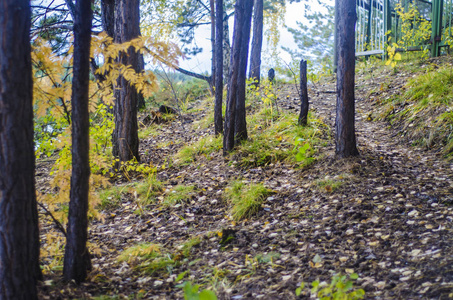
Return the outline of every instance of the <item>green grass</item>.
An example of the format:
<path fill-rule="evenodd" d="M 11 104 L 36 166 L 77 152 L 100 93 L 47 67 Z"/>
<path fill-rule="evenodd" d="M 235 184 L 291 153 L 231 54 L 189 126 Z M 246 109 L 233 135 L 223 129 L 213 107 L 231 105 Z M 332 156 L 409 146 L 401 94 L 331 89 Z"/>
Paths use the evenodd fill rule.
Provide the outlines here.
<path fill-rule="evenodd" d="M 174 251 L 167 248 L 164 249 L 161 244 L 147 243 L 142 243 L 130 247 L 124 250 L 117 258 L 117 262 L 126 262 L 134 268 L 144 273 L 153 274 L 157 272 L 171 272 L 176 267 L 180 265 L 182 260 L 187 259 L 191 254 L 193 248 L 201 243 L 202 239 L 202 236 L 196 236 L 179 245 L 177 245 Z"/>
<path fill-rule="evenodd" d="M 324 179 L 320 179 L 315 181 L 315 183 L 317 187 L 320 191 L 331 193 L 341 187 L 343 183 L 341 180 L 340 180 L 328 178 Z"/>
<path fill-rule="evenodd" d="M 213 153 L 221 150 L 223 146 L 222 136 L 206 136 L 201 138 L 193 144 L 184 146 L 175 154 L 174 159 L 174 165 L 186 165 L 196 161 L 199 156 L 206 156 L 209 160 L 209 155 Z"/>
<path fill-rule="evenodd" d="M 159 135 L 159 130 L 158 132 L 159 126 L 160 125 L 156 125 L 152 124 L 149 126 L 139 130 L 138 133 L 139 140 L 140 139 L 145 139 L 151 137 L 155 137 Z"/>
<path fill-rule="evenodd" d="M 167 194 L 166 195 L 164 200 L 163 205 L 167 207 L 173 206 L 177 204 L 180 204 L 189 200 L 195 193 L 195 186 L 193 185 L 186 186 L 184 185 L 177 185 Z"/>
<path fill-rule="evenodd" d="M 191 238 L 186 242 L 179 246 L 180 249 L 184 257 L 186 257 L 190 256 L 190 255 L 192 248 L 200 244 L 201 242 L 201 237 L 197 236 L 192 238 Z"/>
<path fill-rule="evenodd" d="M 147 243 L 143 243 L 135 246 L 130 247 L 125 250 L 118 256 L 117 261 L 120 262 L 126 262 L 131 265 L 136 269 L 143 272 L 152 274 L 158 271 L 172 269 L 178 262 L 172 259 L 171 255 L 163 252 L 162 246 L 158 244 Z"/>
<path fill-rule="evenodd" d="M 316 157 L 319 153 L 318 149 L 324 145 L 328 139 L 327 132 L 327 126 L 318 119 L 314 118 L 310 113 L 307 126 L 297 126 L 297 120 L 298 116 L 284 112 L 277 113 L 275 109 L 271 110 L 269 107 L 263 106 L 257 112 L 248 118 L 249 139 L 240 145 L 233 153 L 242 166 L 261 166 L 278 161 L 286 161 L 290 163 L 297 163 L 296 156 L 300 147 L 296 145 L 296 140 L 302 140 L 306 143 L 310 144 L 310 151 L 306 153 L 310 158 Z M 301 162 L 302 167 L 309 164 L 306 162 Z M 315 159 L 310 159 L 311 162 Z"/>
<path fill-rule="evenodd" d="M 405 92 L 385 102 L 383 110 L 380 117 L 388 120 L 393 124 L 401 125 L 404 130 L 404 134 L 411 140 L 413 145 L 416 145 L 431 148 L 442 148 L 444 154 L 449 155 L 453 152 L 453 113 L 451 108 L 453 104 L 453 66 L 446 65 L 436 69 L 428 66 L 426 71 L 408 80 Z"/>
<path fill-rule="evenodd" d="M 139 182 L 134 185 L 134 187 L 139 197 L 139 204 L 145 206 L 155 202 L 157 196 L 161 194 L 163 191 L 163 186 L 162 182 L 159 181 L 154 174 L 153 175 L 149 175 L 147 179 L 145 181 Z"/>
<path fill-rule="evenodd" d="M 247 185 L 241 181 L 238 180 L 231 183 L 225 190 L 224 194 L 226 199 L 230 202 L 232 206 L 231 211 L 232 216 L 235 221 L 239 221 L 244 219 L 249 218 L 258 212 L 261 207 L 262 202 L 263 202 L 267 195 L 271 195 L 272 191 L 268 189 L 262 184 L 249 184 Z"/>
<path fill-rule="evenodd" d="M 115 208 L 120 206 L 121 202 L 121 198 L 125 196 L 129 191 L 129 186 L 127 185 L 124 185 L 120 186 L 112 186 L 106 189 L 103 189 L 98 192 L 99 196 L 101 200 L 99 207 L 101 209 L 110 209 Z"/>

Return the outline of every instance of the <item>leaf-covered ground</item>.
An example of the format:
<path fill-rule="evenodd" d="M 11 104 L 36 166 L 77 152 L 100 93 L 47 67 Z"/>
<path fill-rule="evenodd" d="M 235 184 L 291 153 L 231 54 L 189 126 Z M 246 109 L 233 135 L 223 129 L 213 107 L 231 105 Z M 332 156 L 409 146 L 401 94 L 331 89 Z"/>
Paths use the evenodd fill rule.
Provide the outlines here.
<path fill-rule="evenodd" d="M 360 157 L 338 161 L 334 156 L 334 143 L 331 137 L 321 150 L 321 158 L 305 169 L 288 162 L 273 162 L 265 166 L 245 167 L 234 157 L 223 157 L 220 150 L 208 155 L 199 155 L 194 162 L 181 166 L 171 163 L 171 159 L 178 149 L 212 133 L 212 126 L 204 129 L 199 122 L 208 112 L 203 103 L 197 103 L 199 109 L 158 126 L 151 136 L 141 142 L 142 159 L 158 166 L 157 178 L 165 184 L 164 189 L 171 192 L 177 185 L 193 186 L 193 191 L 187 200 L 175 205 L 162 205 L 165 193 L 144 210 L 137 204 L 134 194 L 121 199 L 119 206 L 105 209 L 105 221 L 94 221 L 89 228 L 90 242 L 98 247 L 92 257 L 93 269 L 87 281 L 80 285 L 61 282 L 61 273 L 48 274 L 40 287 L 40 297 L 44 299 L 104 297 L 101 299 L 183 299 L 180 283 L 190 281 L 215 291 L 219 299 L 296 299 L 295 291 L 301 282 L 330 281 L 334 273 L 356 273 L 360 276 L 353 286 L 364 288 L 367 299 L 448 299 L 453 297 L 453 165 L 436 152 L 412 147 L 390 124 L 370 120 L 370 113 L 379 110 L 375 99 L 398 93 L 405 82 L 404 76 L 388 71 L 372 76 L 358 75 L 356 82 L 357 133 Z M 238 178 L 247 184 L 260 183 L 273 191 L 263 202 L 257 214 L 243 221 L 234 222 L 230 215 L 230 204 L 224 198 L 224 191 L 228 184 Z M 333 80 L 325 80 L 310 88 L 310 108 L 332 129 L 335 117 L 335 84 Z M 279 87 L 279 108 L 298 114 L 299 103 L 295 86 L 288 85 Z M 159 244 L 154 251 L 149 247 L 143 251 L 136 248 L 124 255 L 124 250 L 145 243 Z M 139 255 L 157 256 L 144 264 Z M 299 298 L 309 298 L 309 292 L 306 288 Z M 384 82 L 388 88 L 381 90 Z"/>

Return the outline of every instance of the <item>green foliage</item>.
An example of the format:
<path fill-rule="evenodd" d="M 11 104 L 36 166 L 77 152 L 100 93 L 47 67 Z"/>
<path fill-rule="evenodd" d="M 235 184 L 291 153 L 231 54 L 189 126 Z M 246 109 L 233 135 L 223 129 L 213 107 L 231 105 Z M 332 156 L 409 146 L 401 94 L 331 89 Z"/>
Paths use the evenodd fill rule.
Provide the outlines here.
<path fill-rule="evenodd" d="M 184 293 L 184 299 L 187 300 L 217 300 L 217 297 L 213 291 L 205 289 L 201 291 L 199 291 L 200 286 L 196 284 L 192 285 L 193 284 L 189 282 L 185 282 L 182 286 Z"/>
<path fill-rule="evenodd" d="M 169 206 L 173 206 L 177 204 L 180 204 L 191 199 L 193 195 L 194 197 L 195 191 L 195 186 L 193 185 L 186 186 L 184 185 L 177 185 L 165 195 L 165 199 L 164 200 L 163 205 L 169 207 Z"/>
<path fill-rule="evenodd" d="M 407 7 L 403 7 L 400 2 L 395 5 L 396 13 L 401 21 L 400 32 L 396 32 L 400 40 L 393 39 L 389 36 L 389 44 L 387 47 L 388 60 L 386 61 L 386 65 L 390 65 L 394 68 L 396 65 L 402 58 L 401 54 L 395 51 L 399 48 L 407 51 L 411 47 L 419 47 L 422 51 L 422 57 L 427 58 L 429 53 L 428 43 L 431 37 L 432 28 L 431 21 L 428 20 L 421 15 L 419 9 L 415 3 L 410 3 Z M 392 32 L 390 31 L 385 34 L 390 35 Z"/>
<path fill-rule="evenodd" d="M 314 152 L 314 151 L 310 143 L 304 140 L 306 139 L 303 138 L 296 138 L 295 145 L 296 155 L 295 157 L 297 161 L 302 163 L 303 166 L 307 166 L 312 163 L 315 160 L 312 156 Z"/>
<path fill-rule="evenodd" d="M 354 281 L 358 279 L 358 275 L 354 273 L 348 276 L 339 274 L 334 275 L 331 280 L 330 284 L 323 282 L 321 283 L 317 280 L 312 282 L 312 288 L 310 292 L 312 296 L 316 297 L 316 299 L 329 300 L 355 300 L 364 298 L 365 292 L 363 289 L 354 289 L 353 285 Z M 306 283 L 302 282 L 295 292 L 297 296 L 301 295 Z"/>
<path fill-rule="evenodd" d="M 231 183 L 225 190 L 225 197 L 232 205 L 231 212 L 232 216 L 235 221 L 239 221 L 248 218 L 252 216 L 258 212 L 260 208 L 262 203 L 267 195 L 271 195 L 272 191 L 268 189 L 262 184 L 249 184 L 247 185 L 243 182 L 238 180 Z"/>
<path fill-rule="evenodd" d="M 316 11 L 312 10 L 309 4 L 305 4 L 304 15 L 305 20 L 302 22 L 297 22 L 297 28 L 288 28 L 288 31 L 292 34 L 298 49 L 295 51 L 289 48 L 283 47 L 284 50 L 291 54 L 292 57 L 298 61 L 303 58 L 308 59 L 312 65 L 308 67 L 309 71 L 315 69 L 315 74 L 322 70 L 329 71 L 333 70 L 334 33 L 334 6 L 332 1 L 318 1 L 319 5 Z M 297 66 L 294 70 L 300 70 Z"/>

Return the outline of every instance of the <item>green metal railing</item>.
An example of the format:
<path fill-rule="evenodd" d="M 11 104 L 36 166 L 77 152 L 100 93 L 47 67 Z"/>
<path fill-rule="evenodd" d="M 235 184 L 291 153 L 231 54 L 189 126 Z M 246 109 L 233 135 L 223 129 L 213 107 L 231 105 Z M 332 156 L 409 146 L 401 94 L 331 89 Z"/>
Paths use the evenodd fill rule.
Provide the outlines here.
<path fill-rule="evenodd" d="M 380 55 L 385 56 L 387 40 L 391 35 L 391 42 L 396 44 L 401 43 L 405 33 L 402 32 L 402 21 L 395 8 L 398 4 L 405 13 L 411 7 L 415 7 L 418 12 L 416 17 L 410 21 L 410 28 L 416 30 L 420 21 L 429 22 L 431 25 L 431 37 L 424 40 L 416 41 L 411 41 L 412 45 L 405 41 L 404 47 L 399 48 L 398 51 L 413 51 L 429 49 L 432 57 L 442 55 L 442 48 L 449 49 L 447 38 L 452 37 L 453 7 L 453 0 L 356 0 L 357 13 L 356 36 L 356 56 Z"/>

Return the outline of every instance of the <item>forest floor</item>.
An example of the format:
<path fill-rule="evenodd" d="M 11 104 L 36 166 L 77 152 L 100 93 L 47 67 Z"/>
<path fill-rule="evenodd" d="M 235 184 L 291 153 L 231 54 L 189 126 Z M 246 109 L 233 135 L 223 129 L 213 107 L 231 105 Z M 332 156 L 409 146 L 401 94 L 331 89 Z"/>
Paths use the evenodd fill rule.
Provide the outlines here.
<path fill-rule="evenodd" d="M 213 133 L 213 127 L 204 128 L 198 124 L 213 108 L 200 101 L 192 112 L 160 125 L 152 136 L 141 141 L 142 160 L 158 166 L 157 177 L 169 192 L 177 185 L 194 186 L 194 192 L 187 201 L 173 206 L 163 206 L 160 200 L 142 210 L 131 195 L 123 198 L 118 206 L 105 209 L 106 220 L 91 222 L 89 230 L 90 242 L 100 248 L 92 257 L 93 269 L 87 281 L 79 285 L 61 282 L 61 273 L 47 274 L 39 289 L 41 299 L 83 298 L 114 299 L 183 299 L 182 281 L 191 281 L 214 291 L 219 299 L 293 299 L 311 297 L 308 287 L 296 298 L 295 290 L 304 281 L 309 288 L 314 280 L 330 282 L 333 274 L 359 274 L 354 286 L 365 290 L 365 299 L 453 299 L 453 164 L 436 151 L 414 147 L 402 137 L 398 128 L 382 121 L 371 120 L 370 113 L 380 110 L 375 98 L 399 93 L 407 77 L 388 71 L 372 75 L 359 73 L 356 78 L 356 127 L 360 157 L 338 160 L 334 154 L 333 128 L 335 117 L 335 82 L 331 77 L 311 86 L 309 91 L 310 109 L 330 127 L 326 145 L 321 148 L 322 155 L 306 168 L 284 161 L 275 161 L 263 166 L 251 167 L 243 166 L 233 157 L 223 157 L 221 151 L 198 156 L 195 162 L 184 165 L 170 164 L 170 158 L 183 146 Z M 230 204 L 223 197 L 224 188 L 236 178 L 246 183 L 261 183 L 274 192 L 263 201 L 258 213 L 242 221 L 232 221 L 230 214 Z M 130 251 L 130 259 L 118 259 L 125 249 L 144 243 L 160 244 L 161 249 L 157 251 L 162 267 L 146 265 Z M 280 108 L 298 114 L 299 100 L 294 84 L 278 86 L 278 104 Z"/>

